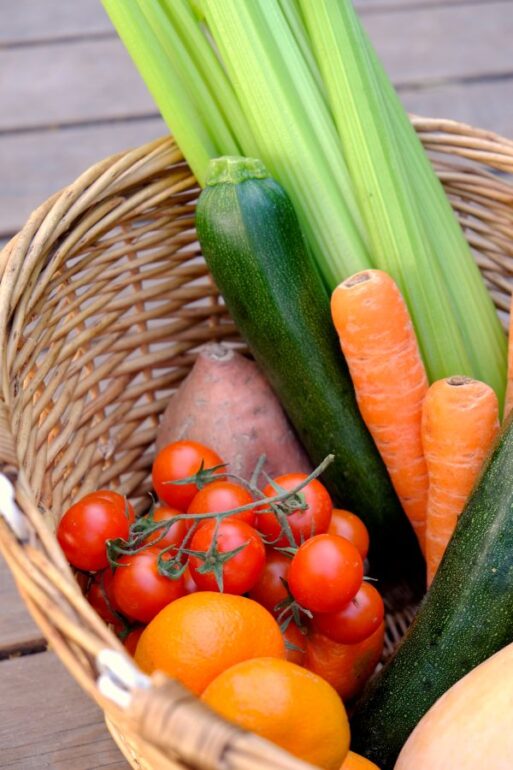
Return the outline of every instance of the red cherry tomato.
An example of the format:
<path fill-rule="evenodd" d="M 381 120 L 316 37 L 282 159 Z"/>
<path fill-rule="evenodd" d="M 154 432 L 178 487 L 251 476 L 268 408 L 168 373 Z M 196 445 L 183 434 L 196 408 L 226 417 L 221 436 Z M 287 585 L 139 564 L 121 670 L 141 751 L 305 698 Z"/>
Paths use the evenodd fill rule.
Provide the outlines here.
<path fill-rule="evenodd" d="M 222 554 L 244 546 L 240 552 L 223 562 L 222 566 L 223 586 L 223 592 L 234 594 L 243 594 L 252 588 L 260 577 L 265 565 L 265 548 L 257 531 L 243 521 L 227 518 L 219 524 L 217 535 L 217 550 Z M 200 573 L 199 568 L 206 562 L 197 556 L 190 556 L 189 561 L 190 572 L 199 589 L 210 591 L 219 591 L 219 589 L 214 572 Z M 212 545 L 216 521 L 208 520 L 198 528 L 192 539 L 190 550 L 207 553 Z"/>
<path fill-rule="evenodd" d="M 114 491 L 105 489 L 101 489 L 87 495 L 82 500 L 91 497 L 100 498 L 109 501 L 118 508 L 122 504 L 124 512 L 128 511 L 128 516 L 131 523 L 135 520 L 135 512 L 132 505 L 128 501 L 126 497 Z"/>
<path fill-rule="evenodd" d="M 151 620 L 168 604 L 185 594 L 183 576 L 177 579 L 172 579 L 160 574 L 157 568 L 158 550 L 149 549 L 133 555 L 126 555 L 117 560 L 121 566 L 116 569 L 113 582 L 113 593 L 115 601 L 123 614 L 132 619 L 146 624 Z"/>
<path fill-rule="evenodd" d="M 197 442 L 191 441 L 179 441 L 168 445 L 158 453 L 153 465 L 152 474 L 154 488 L 159 498 L 169 506 L 177 508 L 182 511 L 186 511 L 198 489 L 195 484 L 174 484 L 169 482 L 180 480 L 197 474 L 201 467 L 208 469 L 223 463 L 222 459 L 211 449 Z"/>
<path fill-rule="evenodd" d="M 192 514 L 209 513 L 221 513 L 250 504 L 254 501 L 250 493 L 240 484 L 225 480 L 220 480 L 209 483 L 196 494 L 188 508 L 187 512 Z M 234 514 L 230 518 L 236 519 L 244 521 L 250 525 L 253 525 L 255 516 L 253 508 L 248 510 Z"/>
<path fill-rule="evenodd" d="M 122 495 L 106 490 L 101 491 L 88 494 L 68 509 L 63 516 L 57 528 L 57 539 L 68 561 L 76 568 L 88 571 L 96 571 L 106 568 L 108 564 L 106 549 L 106 541 L 118 538 L 127 539 L 129 532 L 129 526 L 135 518 L 134 510 Z"/>
<path fill-rule="evenodd" d="M 308 506 L 305 510 L 299 509 L 288 515 L 287 519 L 296 545 L 300 545 L 304 541 L 315 535 L 327 532 L 331 520 L 332 502 L 329 494 L 324 486 L 315 478 L 305 486 L 299 493 Z M 281 526 L 275 514 L 271 513 L 259 514 L 257 508 L 257 519 L 256 526 L 264 536 L 267 542 L 275 546 L 281 547 L 290 545 L 289 539 L 281 531 Z M 306 474 L 300 473 L 290 473 L 275 478 L 274 482 L 285 490 L 292 490 L 307 478 Z M 275 496 L 277 492 L 269 483 L 262 492 L 267 497 Z"/>
<path fill-rule="evenodd" d="M 384 641 L 384 622 L 372 635 L 359 644 L 345 645 L 334 642 L 323 635 L 312 632 L 307 639 L 307 650 L 304 663 L 305 668 L 320 676 L 333 686 L 344 702 L 351 700 L 362 690 L 367 680 L 371 675 L 382 656 Z"/>
<path fill-rule="evenodd" d="M 267 549 L 266 561 L 263 572 L 257 582 L 249 592 L 249 597 L 258 602 L 271 612 L 274 612 L 277 605 L 288 597 L 288 593 L 282 581 L 287 579 L 291 559 L 278 551 L 271 549 Z"/>
<path fill-rule="evenodd" d="M 128 653 L 133 657 L 135 653 L 139 639 L 145 629 L 145 626 L 141 626 L 136 628 L 129 632 L 125 639 L 124 638 L 123 644 Z"/>
<path fill-rule="evenodd" d="M 156 530 L 145 538 L 144 544 L 148 546 L 155 544 L 155 548 L 161 550 L 170 546 L 175 546 L 177 547 L 181 545 L 188 530 L 191 525 L 186 520 L 182 519 L 172 523 L 167 532 L 160 540 L 159 538 L 164 530 L 160 529 Z M 172 521 L 178 515 L 184 514 L 177 509 L 164 506 L 158 506 L 153 512 L 153 521 L 156 522 Z"/>
<path fill-rule="evenodd" d="M 294 663 L 298 665 L 303 665 L 305 658 L 307 646 L 307 638 L 306 633 L 303 633 L 295 623 L 291 621 L 283 634 L 286 644 L 286 659 L 290 662 Z"/>
<path fill-rule="evenodd" d="M 334 641 L 343 644 L 356 644 L 365 640 L 381 625 L 384 617 L 384 606 L 382 598 L 378 591 L 369 583 L 364 581 L 356 595 L 347 605 L 337 612 L 329 613 L 315 614 L 312 621 L 314 631 L 320 633 Z"/>
<path fill-rule="evenodd" d="M 185 593 L 187 594 L 196 593 L 199 589 L 192 577 L 190 571 L 189 565 L 188 564 L 183 574 L 184 584 Z"/>
<path fill-rule="evenodd" d="M 90 587 L 86 597 L 91 605 L 105 622 L 117 625 L 121 619 L 115 613 L 119 611 L 115 601 L 112 589 L 112 585 L 114 574 L 109 567 L 100 573 L 97 573 Z"/>
<path fill-rule="evenodd" d="M 369 548 L 369 536 L 367 528 L 361 519 L 351 512 L 341 509 L 333 509 L 332 516 L 328 532 L 330 534 L 335 534 L 344 537 L 354 544 L 364 560 L 366 558 Z"/>
<path fill-rule="evenodd" d="M 363 577 L 363 561 L 356 547 L 345 538 L 334 535 L 323 534 L 314 537 L 304 543 L 295 554 L 290 565 L 288 577 L 289 589 L 296 600 L 301 606 L 314 612 L 338 612 L 355 596 L 361 585 Z"/>

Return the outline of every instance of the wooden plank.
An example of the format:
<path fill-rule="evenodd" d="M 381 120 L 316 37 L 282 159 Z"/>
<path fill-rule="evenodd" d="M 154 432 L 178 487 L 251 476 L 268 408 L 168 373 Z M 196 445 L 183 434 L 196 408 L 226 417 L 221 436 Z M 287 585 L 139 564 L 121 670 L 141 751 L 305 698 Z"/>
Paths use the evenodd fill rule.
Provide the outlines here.
<path fill-rule="evenodd" d="M 13 233 L 20 228 L 31 211 L 57 189 L 71 182 L 91 164 L 114 152 L 143 143 L 166 133 L 166 127 L 159 118 L 110 125 L 85 127 L 31 134 L 0 136 L 0 235 Z M 420 115 L 451 118 L 500 133 L 513 139 L 513 101 L 511 97 L 513 85 L 509 79 L 483 83 L 443 85 L 431 88 L 401 91 L 401 98 L 407 109 Z"/>
<path fill-rule="evenodd" d="M 72 123 L 154 114 L 156 107 L 118 38 L 10 49 L 0 51 L 0 67 L 3 77 L 2 109 L 0 113 L 0 130 Z M 363 19 L 389 74 L 396 83 L 403 84 L 459 78 L 466 78 L 508 72 L 513 70 L 509 43 L 513 36 L 513 4 L 495 1 L 482 5 L 476 5 L 472 12 L 465 14 L 457 6 L 425 8 L 415 12 L 379 13 L 365 15 Z"/>
<path fill-rule="evenodd" d="M 408 84 L 487 76 L 513 72 L 510 41 L 513 37 L 513 3 L 505 3 L 496 0 L 474 6 L 466 12 L 459 6 L 444 6 L 392 13 L 363 14 L 362 20 L 391 79 L 397 84 Z"/>
<path fill-rule="evenodd" d="M 0 130 L 14 130 L 21 128 L 44 126 L 135 116 L 148 116 L 156 113 L 156 108 L 143 82 L 119 39 L 114 39 L 64 43 L 60 45 L 45 45 L 0 50 L 0 71 L 2 75 L 2 108 L 0 112 Z"/>
<path fill-rule="evenodd" d="M 361 13 L 381 11 L 392 12 L 398 10 L 416 10 L 422 7 L 429 7 L 442 6 L 447 7 L 452 5 L 461 6 L 487 4 L 487 0 L 355 0 L 354 4 L 357 10 Z M 512 0 L 500 0 L 503 2 L 509 2 Z"/>
<path fill-rule="evenodd" d="M 461 85 L 455 84 L 443 85 L 427 89 L 409 90 L 399 93 L 406 108 L 411 112 L 428 117 L 450 118 L 482 128 L 491 130 L 513 140 L 513 78 L 509 80 Z"/>
<path fill-rule="evenodd" d="M 167 133 L 166 124 L 159 118 L 121 123 L 43 132 L 0 136 L 0 236 L 14 233 L 23 225 L 31 211 L 57 190 L 70 183 L 91 165 L 109 155 L 128 148 L 137 146 Z"/>
<path fill-rule="evenodd" d="M 0 703 L 0 769 L 9 770 L 127 770 L 128 766 L 106 729 L 101 711 L 81 690 L 53 653 L 46 652 L 0 663 L 1 696 Z"/>
<path fill-rule="evenodd" d="M 0 659 L 18 650 L 25 650 L 44 646 L 43 635 L 30 616 L 23 603 L 7 565 L 0 554 Z"/>
<path fill-rule="evenodd" d="M 104 10 L 100 0 L 80 0 L 80 2 L 70 2 L 66 0 L 18 0 L 9 4 L 8 11 L 4 10 L 0 27 L 0 46 L 7 44 L 15 44 L 23 42 L 91 35 L 112 32 L 112 26 Z"/>

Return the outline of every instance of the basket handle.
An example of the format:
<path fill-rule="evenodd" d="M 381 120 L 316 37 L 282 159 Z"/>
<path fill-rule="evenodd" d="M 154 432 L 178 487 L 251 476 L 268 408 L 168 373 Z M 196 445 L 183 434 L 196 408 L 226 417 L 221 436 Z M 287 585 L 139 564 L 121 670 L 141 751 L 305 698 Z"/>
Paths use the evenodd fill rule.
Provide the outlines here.
<path fill-rule="evenodd" d="M 314 770 L 311 765 L 295 758 L 267 741 L 224 720 L 212 711 L 190 691 L 177 681 L 173 680 L 158 672 L 149 677 L 141 673 L 125 654 L 112 650 L 104 649 L 97 656 L 97 664 L 101 673 L 98 684 L 101 693 L 121 707 L 133 731 L 168 757 L 197 770 L 237 770 L 242 767 L 254 770 L 269 766 L 279 770 Z"/>
<path fill-rule="evenodd" d="M 15 486 L 18 480 L 19 466 L 14 438 L 12 434 L 8 410 L 4 401 L 0 396 L 0 516 L 3 517 L 20 543 L 28 542 L 29 533 L 26 521 L 16 502 L 15 495 Z"/>

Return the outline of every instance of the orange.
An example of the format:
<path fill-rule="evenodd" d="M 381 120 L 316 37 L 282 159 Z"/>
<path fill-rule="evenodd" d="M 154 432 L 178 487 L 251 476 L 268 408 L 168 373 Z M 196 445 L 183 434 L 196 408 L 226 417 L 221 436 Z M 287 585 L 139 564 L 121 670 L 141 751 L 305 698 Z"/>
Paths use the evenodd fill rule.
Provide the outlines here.
<path fill-rule="evenodd" d="M 151 621 L 143 632 L 136 649 L 135 660 L 144 672 L 150 673 L 158 669 L 168 675 L 179 680 L 195 693 L 201 693 L 208 684 L 223 671 L 235 664 L 250 658 L 266 656 L 285 658 L 284 642 L 277 622 L 267 610 L 253 600 L 244 597 L 214 592 L 198 592 L 184 596 L 168 605 Z"/>
<path fill-rule="evenodd" d="M 384 622 L 368 639 L 359 643 L 350 645 L 337 643 L 318 633 L 313 633 L 308 637 L 305 660 L 303 666 L 322 677 L 332 685 L 344 701 L 352 699 L 359 693 L 377 665 L 382 655 L 384 639 Z"/>
<path fill-rule="evenodd" d="M 257 658 L 240 663 L 220 674 L 204 691 L 202 698 L 211 708 L 230 721 L 271 741 L 303 760 L 326 770 L 338 770 L 349 748 L 350 731 L 346 711 L 340 698 L 332 687 L 322 679 L 301 667 L 288 661 L 272 658 Z"/>
<path fill-rule="evenodd" d="M 380 770 L 378 766 L 366 758 L 351 751 L 349 751 L 339 770 Z"/>

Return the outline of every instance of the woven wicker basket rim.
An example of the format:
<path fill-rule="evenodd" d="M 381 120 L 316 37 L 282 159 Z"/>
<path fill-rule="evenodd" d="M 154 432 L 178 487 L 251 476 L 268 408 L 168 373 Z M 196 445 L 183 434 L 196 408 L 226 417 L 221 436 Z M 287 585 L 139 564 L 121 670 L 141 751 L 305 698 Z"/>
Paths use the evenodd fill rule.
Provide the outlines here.
<path fill-rule="evenodd" d="M 15 578 L 22 597 L 54 650 L 84 689 L 103 709 L 116 740 L 134 768 L 300 768 L 307 766 L 255 736 L 244 733 L 210 714 L 178 684 L 155 677 L 149 689 L 136 692 L 128 709 L 116 704 L 98 687 L 98 656 L 105 648 L 124 652 L 118 641 L 85 600 L 51 532 L 57 517 L 80 487 L 79 480 L 87 463 L 93 464 L 95 482 L 113 483 L 141 498 L 148 487 L 148 456 L 165 399 L 160 393 L 174 390 L 191 366 L 199 344 L 210 339 L 236 339 L 236 333 L 200 260 L 193 232 L 193 216 L 197 185 L 171 138 L 163 138 L 96 163 L 65 189 L 57 192 L 32 213 L 24 227 L 0 253 L 0 345 L 2 384 L 0 399 L 0 471 L 2 512 L 8 515 L 8 522 L 0 516 L 0 548 Z M 513 170 L 513 142 L 492 133 L 452 121 L 412 116 L 412 121 L 426 149 L 436 156 L 435 166 L 474 252 L 492 297 L 507 327 L 513 265 L 513 184 L 508 176 Z M 97 379 L 88 348 L 107 331 L 97 328 L 101 313 L 108 314 L 119 377 L 112 386 L 106 358 L 106 377 Z M 412 608 L 390 615 L 388 645 L 395 645 L 412 619 Z M 136 377 L 130 351 L 124 348 L 133 338 L 145 383 Z M 109 443 L 114 426 L 125 443 L 119 462 Z M 157 299 L 170 315 L 169 327 L 151 325 L 158 314 Z M 105 289 L 105 275 L 122 288 L 116 298 Z M 51 385 L 58 372 L 64 372 L 53 397 Z M 166 338 L 173 351 L 167 355 L 158 341 Z M 133 487 L 126 481 L 127 467 L 133 467 Z M 127 276 L 122 260 L 127 256 L 133 273 Z M 123 292 L 131 290 L 131 308 Z M 159 360 L 158 372 L 151 360 L 156 354 Z M 135 321 L 126 321 L 135 306 Z"/>

